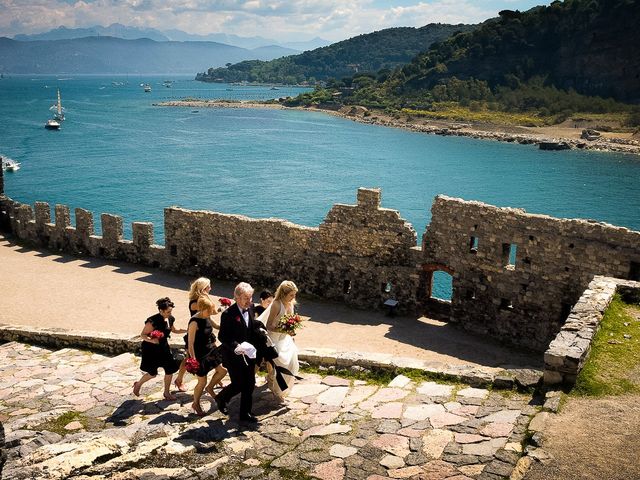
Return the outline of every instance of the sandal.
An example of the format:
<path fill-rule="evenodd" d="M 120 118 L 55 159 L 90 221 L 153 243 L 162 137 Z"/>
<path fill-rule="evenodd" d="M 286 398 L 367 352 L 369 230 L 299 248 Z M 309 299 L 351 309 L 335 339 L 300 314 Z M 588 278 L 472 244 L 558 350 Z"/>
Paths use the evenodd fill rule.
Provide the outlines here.
<path fill-rule="evenodd" d="M 178 382 L 177 379 L 174 383 L 179 392 L 186 392 L 187 390 L 187 389 L 183 382 Z"/>

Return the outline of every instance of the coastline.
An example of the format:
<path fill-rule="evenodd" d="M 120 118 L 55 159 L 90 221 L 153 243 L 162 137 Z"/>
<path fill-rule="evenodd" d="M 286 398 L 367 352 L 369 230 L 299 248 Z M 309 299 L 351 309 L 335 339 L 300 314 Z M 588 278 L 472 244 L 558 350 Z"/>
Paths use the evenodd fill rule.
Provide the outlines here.
<path fill-rule="evenodd" d="M 538 145 L 542 143 L 565 144 L 571 149 L 576 149 L 640 155 L 640 139 L 631 138 L 631 134 L 606 133 L 596 140 L 586 140 L 579 137 L 582 128 L 571 128 L 558 126 L 546 127 L 516 127 L 505 125 L 482 125 L 450 121 L 417 119 L 412 121 L 394 118 L 381 112 L 372 111 L 367 115 L 357 108 L 344 108 L 339 111 L 313 107 L 287 107 L 277 103 L 265 103 L 249 101 L 203 100 L 188 99 L 154 103 L 153 106 L 200 108 L 235 108 L 297 110 L 312 111 L 331 115 L 361 123 L 408 130 L 414 132 L 447 136 L 460 136 L 484 140 L 490 140 L 527 145 Z"/>

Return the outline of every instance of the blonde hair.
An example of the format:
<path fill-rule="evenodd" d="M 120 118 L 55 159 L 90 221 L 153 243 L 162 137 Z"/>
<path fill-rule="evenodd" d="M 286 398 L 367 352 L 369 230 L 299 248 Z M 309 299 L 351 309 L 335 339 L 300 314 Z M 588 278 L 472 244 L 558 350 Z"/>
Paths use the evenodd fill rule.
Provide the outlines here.
<path fill-rule="evenodd" d="M 209 295 L 202 295 L 198 298 L 197 302 L 197 306 L 198 312 L 202 312 L 206 310 L 211 314 L 214 310 L 214 305 L 212 301 L 208 296 Z"/>
<path fill-rule="evenodd" d="M 205 289 L 211 286 L 211 282 L 208 278 L 204 277 L 200 277 L 191 283 L 189 293 L 189 300 L 195 300 L 202 296 L 206 294 Z"/>
<path fill-rule="evenodd" d="M 276 291 L 274 296 L 274 300 L 279 300 L 277 301 L 283 302 L 286 296 L 287 296 L 292 292 L 298 292 L 298 289 L 294 282 L 286 280 L 285 279 L 278 287 Z M 295 305 L 295 299 L 294 302 Z"/>

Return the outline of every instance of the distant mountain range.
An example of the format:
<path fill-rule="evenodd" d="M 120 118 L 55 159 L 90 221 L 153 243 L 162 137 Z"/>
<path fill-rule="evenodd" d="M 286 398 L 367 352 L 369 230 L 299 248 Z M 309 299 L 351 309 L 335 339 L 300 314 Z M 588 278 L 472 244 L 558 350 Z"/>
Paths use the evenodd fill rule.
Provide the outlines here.
<path fill-rule="evenodd" d="M 251 59 L 268 60 L 299 52 L 279 46 L 265 46 L 250 50 L 220 43 L 202 41 L 194 42 L 156 41 L 147 38 L 143 39 L 131 40 L 106 36 L 91 36 L 71 39 L 19 41 L 0 36 L 0 72 L 18 74 L 96 74 L 135 73 L 147 74 L 156 73 L 176 73 L 192 74 L 213 64 L 219 66 Z"/>
<path fill-rule="evenodd" d="M 243 37 L 232 34 L 218 33 L 213 33 L 206 35 L 199 35 L 187 33 L 183 31 L 175 29 L 164 31 L 151 28 L 141 28 L 125 26 L 117 22 L 106 27 L 98 25 L 86 28 L 69 28 L 62 26 L 44 33 L 32 34 L 20 34 L 13 36 L 14 40 L 23 41 L 67 40 L 93 36 L 106 36 L 132 40 L 144 38 L 160 42 L 173 41 L 181 42 L 196 41 L 217 42 L 252 50 L 256 48 L 278 46 L 296 50 L 300 52 L 328 45 L 332 42 L 317 37 L 311 40 L 303 42 L 279 42 L 275 40 L 259 36 L 249 37 Z"/>

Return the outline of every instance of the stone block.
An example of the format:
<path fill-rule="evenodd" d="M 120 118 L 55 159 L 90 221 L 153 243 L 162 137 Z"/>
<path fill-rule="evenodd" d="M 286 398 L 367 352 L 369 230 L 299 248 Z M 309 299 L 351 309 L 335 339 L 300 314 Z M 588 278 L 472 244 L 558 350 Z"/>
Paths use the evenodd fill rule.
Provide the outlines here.
<path fill-rule="evenodd" d="M 51 223 L 51 212 L 50 205 L 45 202 L 35 202 L 35 218 L 36 224 L 39 229 L 43 229 L 45 224 Z"/>
<path fill-rule="evenodd" d="M 101 216 L 103 247 L 114 246 L 123 239 L 123 222 L 122 217 L 110 214 L 103 213 Z"/>
<path fill-rule="evenodd" d="M 147 222 L 134 222 L 132 225 L 133 244 L 137 250 L 146 250 L 152 245 L 154 240 L 153 223 Z"/>
<path fill-rule="evenodd" d="M 87 243 L 89 239 L 94 233 L 94 224 L 93 213 L 87 210 L 80 208 L 75 208 L 76 226 L 76 231 L 78 236 L 86 243 Z"/>
<path fill-rule="evenodd" d="M 59 205 L 59 204 L 55 206 L 55 223 L 56 229 L 63 231 L 67 228 L 71 226 L 70 213 L 70 208 L 66 205 Z"/>

